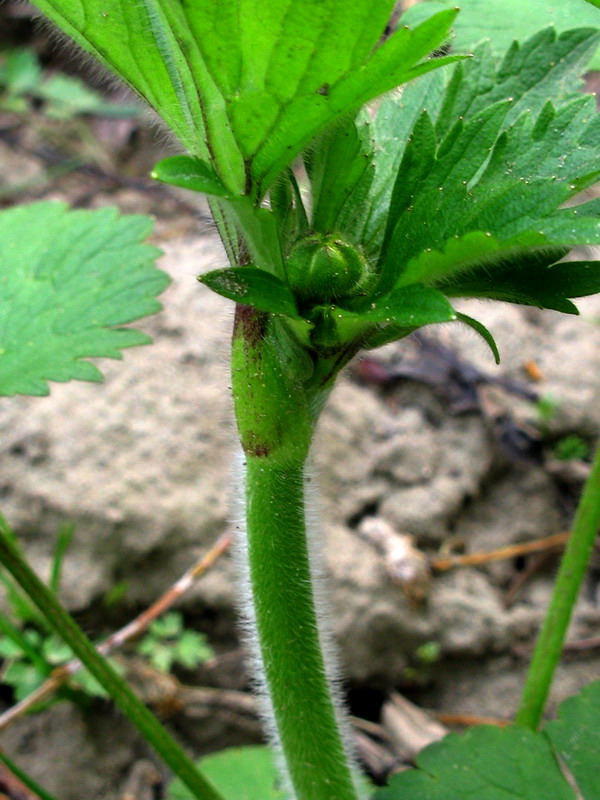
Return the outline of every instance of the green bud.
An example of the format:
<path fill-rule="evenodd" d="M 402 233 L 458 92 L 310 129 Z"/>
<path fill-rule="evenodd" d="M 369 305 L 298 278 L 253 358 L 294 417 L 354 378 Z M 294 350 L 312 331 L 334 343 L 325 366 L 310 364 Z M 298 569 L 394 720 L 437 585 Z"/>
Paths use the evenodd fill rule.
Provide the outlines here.
<path fill-rule="evenodd" d="M 310 235 L 296 243 L 292 248 L 287 261 L 287 275 L 289 284 L 300 302 L 318 304 L 328 303 L 339 299 L 355 297 L 365 293 L 371 282 L 373 275 L 370 265 L 359 249 L 337 234 L 319 234 Z"/>

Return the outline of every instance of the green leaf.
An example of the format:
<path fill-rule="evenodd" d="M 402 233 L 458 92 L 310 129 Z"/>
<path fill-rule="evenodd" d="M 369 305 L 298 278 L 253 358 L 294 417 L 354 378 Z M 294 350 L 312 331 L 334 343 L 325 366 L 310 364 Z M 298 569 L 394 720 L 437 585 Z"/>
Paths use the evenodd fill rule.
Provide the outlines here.
<path fill-rule="evenodd" d="M 422 751 L 417 759 L 417 768 L 395 775 L 388 786 L 375 792 L 374 800 L 510 800 L 539 800 L 546 797 L 555 800 L 599 800 L 600 786 L 598 782 L 598 757 L 600 738 L 597 722 L 600 711 L 600 681 L 596 681 L 583 689 L 578 695 L 567 700 L 559 708 L 558 719 L 548 724 L 543 732 L 533 732 L 519 726 L 512 726 L 502 729 L 489 726 L 477 726 L 462 734 L 451 734 Z M 566 780 L 558 756 L 564 762 L 574 779 L 579 791 L 577 795 Z"/>
<path fill-rule="evenodd" d="M 4 85 L 10 94 L 19 95 L 30 92 L 39 87 L 41 79 L 41 69 L 38 58 L 32 50 L 25 48 L 20 48 L 9 52 L 5 59 L 5 63 L 0 69 L 0 84 Z"/>
<path fill-rule="evenodd" d="M 420 116 L 426 113 L 432 119 L 436 121 L 444 93 L 445 85 L 443 71 L 435 71 L 410 82 L 399 94 L 388 95 L 382 99 L 377 113 L 370 125 L 373 151 L 372 163 L 373 177 L 368 172 L 357 192 L 356 208 L 346 213 L 341 229 L 353 232 L 367 252 L 377 254 L 380 248 L 393 186 L 413 128 Z"/>
<path fill-rule="evenodd" d="M 151 230 L 151 220 L 141 216 L 120 216 L 115 209 L 107 208 L 96 211 L 70 211 L 64 204 L 43 202 L 0 212 L 0 395 L 26 394 L 43 395 L 48 393 L 47 381 L 64 381 L 75 379 L 98 381 L 103 378 L 97 367 L 84 359 L 101 357 L 122 358 L 121 349 L 150 342 L 148 335 L 129 328 L 118 327 L 160 310 L 156 297 L 169 283 L 168 276 L 153 265 L 160 251 L 142 243 Z"/>
<path fill-rule="evenodd" d="M 457 312 L 456 315 L 457 320 L 464 323 L 470 327 L 483 338 L 486 343 L 490 348 L 494 357 L 496 364 L 500 364 L 500 354 L 494 338 L 488 329 L 483 324 L 467 315 Z"/>
<path fill-rule="evenodd" d="M 424 325 L 452 321 L 457 319 L 456 313 L 450 304 L 441 292 L 421 284 L 416 283 L 409 286 L 397 289 L 369 304 L 358 312 L 336 310 L 335 314 L 346 320 L 354 319 L 373 323 L 378 322 L 393 323 L 399 326 L 413 329 Z"/>
<path fill-rule="evenodd" d="M 265 746 L 248 746 L 227 749 L 201 759 L 198 763 L 204 774 L 223 795 L 226 800 L 283 800 L 287 795 L 283 790 L 271 750 Z M 170 784 L 167 795 L 168 800 L 192 800 L 192 794 L 177 780 Z"/>
<path fill-rule="evenodd" d="M 550 249 L 552 250 L 532 251 L 508 255 L 494 262 L 484 263 L 470 271 L 450 277 L 447 284 L 438 286 L 447 296 L 482 297 L 529 305 L 577 314 L 577 309 L 568 298 L 580 297 L 600 292 L 600 262 L 577 262 L 571 261 L 554 263 L 565 254 L 565 249 Z"/>
<path fill-rule="evenodd" d="M 166 158 L 157 163 L 151 173 L 151 177 L 162 182 L 179 187 L 207 194 L 228 197 L 228 191 L 214 171 L 210 166 L 199 159 L 184 155 L 179 155 Z"/>
<path fill-rule="evenodd" d="M 584 800 L 600 800 L 600 783 L 598 779 L 598 756 L 600 752 L 600 729 L 598 722 L 600 711 L 600 681 L 595 681 L 581 690 L 579 694 L 564 701 L 558 709 L 558 718 L 545 726 L 544 732 L 556 749 L 556 751 L 577 783 Z"/>
<path fill-rule="evenodd" d="M 600 118 L 591 97 L 563 94 L 565 75 L 556 69 L 554 59 L 570 62 L 597 36 L 591 31 L 574 31 L 559 38 L 551 31 L 544 32 L 510 53 L 500 64 L 484 53 L 480 64 L 459 65 L 447 87 L 436 122 L 425 112 L 416 120 L 403 153 L 392 198 L 381 258 L 381 275 L 377 293 L 386 294 L 392 288 L 419 282 L 432 283 L 452 297 L 459 294 L 488 297 L 576 312 L 568 297 L 598 291 L 594 267 L 545 269 L 566 254 L 570 245 L 600 242 L 596 201 L 565 209 L 559 207 L 600 176 Z M 545 89 L 558 105 L 541 104 L 536 116 L 525 109 L 515 120 L 512 107 L 530 99 L 533 76 L 542 81 L 541 66 L 551 78 Z M 481 107 L 478 98 L 486 95 L 485 86 L 496 85 L 498 76 L 513 90 L 512 101 L 499 100 L 497 93 L 487 92 L 493 104 Z M 523 58 L 536 65 L 518 87 L 512 70 L 523 69 Z M 544 43 L 544 57 L 540 60 L 540 45 Z M 538 255 L 526 253 L 536 247 Z"/>
<path fill-rule="evenodd" d="M 360 114 L 358 119 L 348 118 L 334 125 L 332 131 L 326 131 L 316 142 L 312 143 L 310 151 L 309 170 L 313 199 L 312 230 L 325 233 L 340 230 L 338 222 L 345 204 L 351 202 L 353 192 L 361 181 L 373 176 L 373 170 L 369 169 L 372 152 L 372 147 L 369 135 L 369 115 L 365 112 Z"/>
<path fill-rule="evenodd" d="M 490 726 L 476 726 L 462 735 L 450 734 L 440 742 L 425 749 L 417 758 L 418 769 L 401 773 L 391 779 L 389 787 L 376 792 L 374 800 L 497 800 L 539 800 L 546 797 L 555 800 L 575 800 L 575 795 L 562 774 L 549 742 L 541 735 L 522 728 L 497 728 Z"/>
<path fill-rule="evenodd" d="M 543 27 L 553 25 L 560 33 L 574 27 L 600 27 L 599 12 L 582 4 L 581 0 L 562 0 L 552 3 L 547 0 L 528 0 L 524 2 L 517 0 L 504 0 L 501 14 L 490 13 L 489 0 L 465 0 L 461 4 L 461 11 L 454 25 L 455 38 L 452 46 L 463 52 L 467 52 L 484 39 L 489 39 L 496 52 L 504 52 L 514 39 L 523 39 L 530 36 Z M 431 0 L 419 3 L 408 10 L 401 18 L 400 24 L 416 25 L 431 15 L 453 6 L 454 0 Z M 600 52 L 597 52 L 592 61 L 588 61 L 590 69 L 598 69 L 600 65 Z M 588 0 L 588 2 L 600 7 L 598 0 Z"/>
<path fill-rule="evenodd" d="M 214 270 L 198 277 L 199 281 L 217 293 L 238 303 L 252 306 L 262 311 L 288 316 L 294 318 L 299 318 L 293 293 L 289 287 L 280 279 L 264 270 L 251 267 L 235 267 Z"/>
<path fill-rule="evenodd" d="M 156 0 L 106 5 L 100 0 L 36 0 L 36 5 L 77 42 L 113 70 L 150 103 L 193 155 L 212 165 L 229 192 L 262 197 L 278 175 L 311 140 L 338 117 L 356 112 L 364 103 L 414 77 L 457 60 L 458 55 L 427 60 L 428 55 L 446 41 L 456 10 L 444 10 L 411 31 L 403 27 L 377 48 L 394 3 L 390 0 L 362 0 L 349 6 L 345 0 L 286 0 L 267 7 L 262 0 L 187 0 L 177 3 Z"/>

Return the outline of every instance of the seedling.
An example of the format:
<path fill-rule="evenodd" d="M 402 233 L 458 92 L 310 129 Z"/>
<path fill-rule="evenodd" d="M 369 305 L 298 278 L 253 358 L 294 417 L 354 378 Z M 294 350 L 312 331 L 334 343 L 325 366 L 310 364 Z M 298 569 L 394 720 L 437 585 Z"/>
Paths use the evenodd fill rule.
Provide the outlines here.
<path fill-rule="evenodd" d="M 600 263 L 563 260 L 574 245 L 600 243 L 599 200 L 578 201 L 581 192 L 600 177 L 599 120 L 593 99 L 579 93 L 580 74 L 598 49 L 598 30 L 584 27 L 559 34 L 549 27 L 498 56 L 488 43 L 477 47 L 471 57 L 447 49 L 457 10 L 448 8 L 382 37 L 393 3 L 389 0 L 349 3 L 333 0 L 267 3 L 256 0 L 144 0 L 138 3 L 107 3 L 96 0 L 37 0 L 36 5 L 77 43 L 119 75 L 154 108 L 188 152 L 159 162 L 152 175 L 158 180 L 207 194 L 230 264 L 199 277 L 205 285 L 236 303 L 232 346 L 232 388 L 241 448 L 238 489 L 246 507 L 245 526 L 239 533 L 245 591 L 241 603 L 269 735 L 278 754 L 284 794 L 301 800 L 355 800 L 368 794 L 351 753 L 326 623 L 318 596 L 319 532 L 314 529 L 305 485 L 311 476 L 309 457 L 315 426 L 338 373 L 359 351 L 399 340 L 428 324 L 458 322 L 479 333 L 498 361 L 498 348 L 488 329 L 453 306 L 454 298 L 475 297 L 578 313 L 572 299 L 600 291 Z M 140 241 L 142 221 L 70 214 L 58 206 L 6 211 L 0 218 L 0 236 L 20 268 L 5 272 L 13 305 L 4 329 L 0 382 L 3 393 L 47 393 L 47 380 L 101 377 L 88 356 L 118 356 L 123 346 L 142 343 L 135 331 L 114 328 L 156 308 L 153 297 L 165 284 Z M 477 792 L 476 770 L 466 767 L 481 750 L 503 777 L 478 784 L 490 799 L 507 783 L 512 796 L 528 798 L 527 785 L 546 796 L 573 797 L 545 735 L 535 733 L 600 518 L 600 458 L 596 459 L 557 581 L 557 590 L 531 666 L 515 728 L 506 737 L 482 731 L 423 757 L 423 769 L 380 794 L 380 798 L 463 797 Z M 172 766 L 195 797 L 215 800 L 222 795 L 192 766 L 94 652 L 9 547 L 1 547 L 2 559 L 41 606 L 47 606 L 60 632 Z M 37 299 L 36 280 L 44 287 L 43 324 L 30 307 Z M 527 761 L 525 781 L 506 768 L 507 759 Z M 107 300 L 96 281 L 99 273 L 110 291 Z M 42 218 L 30 239 L 33 213 Z M 32 340 L 44 342 L 39 353 L 27 346 Z M 125 259 L 123 241 L 135 256 Z"/>

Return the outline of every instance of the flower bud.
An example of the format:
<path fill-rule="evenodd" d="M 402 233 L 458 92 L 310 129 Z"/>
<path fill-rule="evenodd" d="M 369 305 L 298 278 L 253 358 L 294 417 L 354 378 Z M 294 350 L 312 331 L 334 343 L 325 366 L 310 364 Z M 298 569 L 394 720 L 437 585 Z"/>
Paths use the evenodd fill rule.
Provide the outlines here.
<path fill-rule="evenodd" d="M 310 235 L 296 243 L 292 248 L 287 261 L 287 275 L 289 284 L 300 302 L 320 304 L 330 302 L 338 299 L 354 297 L 364 293 L 370 284 L 373 274 L 369 264 L 360 250 L 337 234 L 319 234 Z"/>

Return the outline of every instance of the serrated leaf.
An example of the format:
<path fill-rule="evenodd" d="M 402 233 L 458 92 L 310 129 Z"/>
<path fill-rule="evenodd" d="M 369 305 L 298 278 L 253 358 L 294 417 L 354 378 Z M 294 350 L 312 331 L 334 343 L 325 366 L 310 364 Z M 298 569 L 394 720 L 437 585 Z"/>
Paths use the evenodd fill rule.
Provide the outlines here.
<path fill-rule="evenodd" d="M 389 786 L 375 792 L 374 800 L 499 800 L 539 800 L 546 797 L 555 800 L 598 800 L 600 793 L 598 778 L 598 756 L 600 741 L 597 722 L 600 711 L 600 681 L 596 681 L 583 689 L 580 694 L 567 700 L 559 707 L 558 720 L 549 723 L 542 732 L 533 732 L 518 726 L 512 726 L 502 729 L 489 726 L 477 726 L 462 734 L 451 734 L 422 751 L 417 758 L 417 767 L 392 777 Z M 577 794 L 567 781 L 557 754 L 564 762 L 574 779 L 578 790 Z"/>
<path fill-rule="evenodd" d="M 456 11 L 448 8 L 412 30 L 402 28 L 377 47 L 394 3 L 390 0 L 363 0 L 350 5 L 344 0 L 284 0 L 274 5 L 258 0 L 184 0 L 180 4 L 157 0 L 112 4 L 108 10 L 102 0 L 36 0 L 36 5 L 77 42 L 111 68 L 150 103 L 193 155 L 212 163 L 222 182 L 232 194 L 246 193 L 262 198 L 277 176 L 311 140 L 333 120 L 358 110 L 364 103 L 406 81 L 458 59 L 454 55 L 428 61 L 426 57 L 446 40 Z"/>
<path fill-rule="evenodd" d="M 227 749 L 201 759 L 198 764 L 204 774 L 223 796 L 225 800 L 282 800 L 287 796 L 281 785 L 280 779 L 271 750 L 265 746 L 249 746 Z M 168 800 L 192 800 L 192 795 L 178 779 L 170 784 L 167 796 Z"/>
<path fill-rule="evenodd" d="M 436 120 L 444 93 L 445 85 L 443 71 L 435 71 L 410 82 L 399 93 L 387 96 L 382 99 L 377 113 L 370 125 L 370 132 L 373 143 L 372 178 L 362 182 L 357 192 L 356 209 L 348 209 L 339 230 L 353 232 L 357 241 L 361 242 L 367 252 L 377 254 L 380 248 L 394 182 L 412 130 L 419 116 L 426 112 L 432 120 Z"/>
<path fill-rule="evenodd" d="M 198 277 L 198 280 L 209 288 L 222 296 L 244 305 L 249 305 L 262 311 L 283 315 L 294 318 L 299 318 L 294 296 L 289 286 L 275 276 L 263 270 L 252 267 L 235 267 L 214 270 Z"/>
<path fill-rule="evenodd" d="M 161 306 L 155 298 L 170 282 L 165 273 L 155 268 L 154 262 L 161 251 L 142 243 L 151 230 L 151 219 L 140 216 L 121 216 L 112 207 L 96 211 L 69 211 L 65 204 L 43 202 L 0 212 L 0 395 L 26 394 L 43 395 L 48 393 L 47 381 L 64 381 L 75 379 L 98 381 L 103 378 L 97 367 L 84 359 L 101 357 L 122 358 L 121 349 L 150 342 L 148 335 L 132 329 L 117 327 L 158 311 Z"/>
<path fill-rule="evenodd" d="M 438 121 L 447 109 L 460 108 L 467 117 L 432 127 L 424 113 L 414 126 L 400 164 L 383 246 L 378 294 L 385 294 L 393 287 L 419 282 L 432 283 L 456 297 L 450 275 L 460 275 L 461 292 L 476 271 L 478 284 L 469 284 L 469 296 L 490 297 L 577 313 L 569 298 L 581 289 L 593 293 L 598 291 L 593 266 L 572 270 L 569 283 L 565 269 L 540 272 L 565 255 L 569 246 L 600 242 L 596 205 L 587 204 L 563 210 L 559 207 L 600 175 L 600 118 L 590 97 L 562 95 L 563 77 L 547 59 L 561 55 L 566 60 L 592 37 L 590 32 L 574 31 L 558 39 L 552 32 L 544 32 L 514 50 L 510 69 L 508 57 L 495 65 L 486 56 L 480 64 L 480 75 L 461 65 L 449 83 Z M 543 62 L 554 77 L 547 88 L 552 98 L 558 97 L 558 106 L 545 102 L 536 116 L 525 111 L 507 127 L 506 119 L 515 103 L 522 101 L 517 94 L 510 103 L 490 94 L 495 103 L 473 113 L 473 85 L 481 90 L 501 72 L 507 78 L 518 61 L 514 53 L 529 54 L 536 62 L 541 41 L 550 45 Z M 554 251 L 553 257 L 538 268 L 536 255 L 526 256 L 527 249 Z M 531 86 L 528 72 L 521 89 L 526 96 Z M 465 82 L 467 102 L 456 103 Z M 521 270 L 507 267 L 521 262 Z"/>
<path fill-rule="evenodd" d="M 161 182 L 198 192 L 227 198 L 230 194 L 210 165 L 194 157 L 182 155 L 165 158 L 156 164 L 151 173 L 151 177 Z"/>
<path fill-rule="evenodd" d="M 504 0 L 501 14 L 490 14 L 489 0 L 465 0 L 461 4 L 461 12 L 454 26 L 455 35 L 454 46 L 464 52 L 473 48 L 484 39 L 489 39 L 496 52 L 504 52 L 514 39 L 523 39 L 532 35 L 542 27 L 553 25 L 560 33 L 576 26 L 600 27 L 598 12 L 582 4 L 581 0 L 563 0 L 551 3 L 546 0 L 529 0 L 525 3 L 518 0 Z M 431 0 L 414 5 L 401 17 L 400 24 L 417 25 L 429 16 L 443 9 L 452 7 L 454 0 Z M 600 65 L 600 53 L 596 53 L 590 63 L 591 53 L 587 61 L 589 69 L 598 69 Z M 587 0 L 598 7 L 598 0 Z"/>

